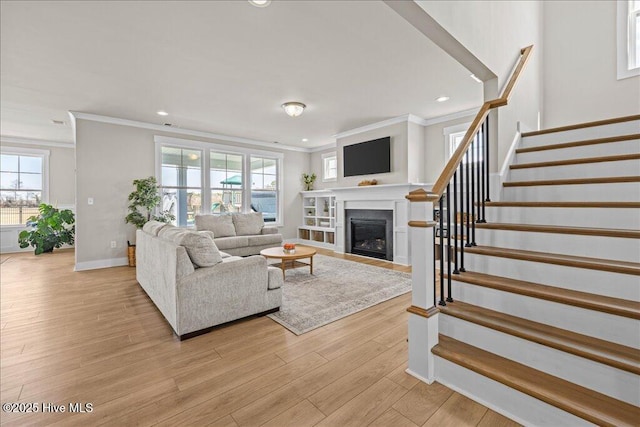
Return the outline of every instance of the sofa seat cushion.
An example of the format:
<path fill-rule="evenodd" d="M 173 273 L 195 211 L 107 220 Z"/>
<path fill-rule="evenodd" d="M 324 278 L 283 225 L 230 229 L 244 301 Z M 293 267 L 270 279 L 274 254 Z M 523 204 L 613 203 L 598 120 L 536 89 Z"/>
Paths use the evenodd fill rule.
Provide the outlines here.
<path fill-rule="evenodd" d="M 240 247 L 245 247 L 249 245 L 247 236 L 234 236 L 236 237 L 231 237 L 215 238 L 215 243 L 217 247 L 221 250 L 234 249 Z"/>
<path fill-rule="evenodd" d="M 210 267 L 218 264 L 222 262 L 222 258 L 215 243 L 208 235 L 199 233 L 194 231 L 187 230 L 187 232 L 175 235 L 174 243 L 185 247 L 188 255 L 194 265 L 200 267 Z"/>
<path fill-rule="evenodd" d="M 206 230 L 214 232 L 214 238 L 220 238 L 233 236 L 237 235 L 232 218 L 232 215 L 195 215 L 195 224 L 198 231 Z"/>
<path fill-rule="evenodd" d="M 282 236 L 279 234 L 268 234 L 266 235 L 248 236 L 248 246 L 261 246 L 274 244 L 272 245 L 277 246 L 282 243 Z"/>
<path fill-rule="evenodd" d="M 258 212 L 253 213 L 235 213 L 231 214 L 233 223 L 235 227 L 235 231 L 236 235 L 243 236 L 261 234 L 261 231 L 264 226 L 264 221 L 262 213 Z"/>

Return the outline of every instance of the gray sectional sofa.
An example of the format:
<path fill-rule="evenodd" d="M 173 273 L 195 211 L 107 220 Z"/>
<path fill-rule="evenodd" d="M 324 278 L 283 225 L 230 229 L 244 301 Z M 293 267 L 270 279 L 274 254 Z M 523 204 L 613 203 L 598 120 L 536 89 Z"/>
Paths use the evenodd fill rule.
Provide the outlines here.
<path fill-rule="evenodd" d="M 136 279 L 167 320 L 177 335 L 183 339 L 203 333 L 218 325 L 255 314 L 277 311 L 281 305 L 283 280 L 281 270 L 267 266 L 266 259 L 261 256 L 251 256 L 243 258 L 219 251 L 213 239 L 214 234 L 210 231 L 198 231 L 181 228 L 150 220 L 136 235 Z"/>
<path fill-rule="evenodd" d="M 282 235 L 278 233 L 277 226 L 265 226 L 262 213 L 237 213 L 221 215 L 196 215 L 195 219 L 196 231 L 211 231 L 214 235 L 214 241 L 219 250 L 238 256 L 258 255 L 262 249 L 283 245 Z"/>

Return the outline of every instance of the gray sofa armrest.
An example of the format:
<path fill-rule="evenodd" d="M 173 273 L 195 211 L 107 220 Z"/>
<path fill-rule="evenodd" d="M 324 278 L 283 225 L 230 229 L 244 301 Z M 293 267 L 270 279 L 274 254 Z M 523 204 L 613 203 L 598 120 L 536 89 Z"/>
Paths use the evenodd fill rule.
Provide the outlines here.
<path fill-rule="evenodd" d="M 268 269 L 268 289 L 277 289 L 282 287 L 284 281 L 283 276 L 282 270 L 278 268 L 269 266 Z"/>
<path fill-rule="evenodd" d="M 262 229 L 261 233 L 262 235 L 271 234 L 278 234 L 278 228 L 275 226 L 264 226 Z"/>

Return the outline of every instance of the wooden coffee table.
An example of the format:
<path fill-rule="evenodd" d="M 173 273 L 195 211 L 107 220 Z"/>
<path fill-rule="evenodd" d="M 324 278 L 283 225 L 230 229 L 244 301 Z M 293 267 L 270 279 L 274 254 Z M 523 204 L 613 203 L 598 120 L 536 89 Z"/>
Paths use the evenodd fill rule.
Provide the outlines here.
<path fill-rule="evenodd" d="M 272 258 L 281 260 L 279 264 L 273 264 L 273 266 L 280 267 L 283 274 L 283 278 L 285 278 L 285 270 L 288 269 L 309 266 L 310 270 L 310 274 L 313 274 L 313 257 L 316 253 L 316 250 L 308 247 L 296 247 L 295 252 L 293 253 L 286 253 L 282 247 L 273 247 L 275 248 L 270 248 L 260 251 L 260 255 L 261 255 L 268 259 Z M 309 258 L 309 263 L 301 262 L 297 260 Z"/>

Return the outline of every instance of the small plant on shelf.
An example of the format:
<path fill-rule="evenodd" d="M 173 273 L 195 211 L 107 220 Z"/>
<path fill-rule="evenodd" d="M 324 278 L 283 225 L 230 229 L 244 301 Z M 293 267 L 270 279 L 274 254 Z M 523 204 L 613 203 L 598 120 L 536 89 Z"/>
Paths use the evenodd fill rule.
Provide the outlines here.
<path fill-rule="evenodd" d="M 315 173 L 308 174 L 304 173 L 302 175 L 303 184 L 304 184 L 305 191 L 309 191 L 313 190 L 313 185 L 316 179 L 316 177 Z"/>

